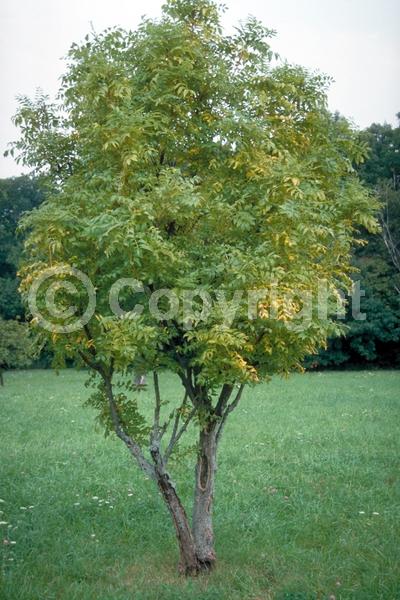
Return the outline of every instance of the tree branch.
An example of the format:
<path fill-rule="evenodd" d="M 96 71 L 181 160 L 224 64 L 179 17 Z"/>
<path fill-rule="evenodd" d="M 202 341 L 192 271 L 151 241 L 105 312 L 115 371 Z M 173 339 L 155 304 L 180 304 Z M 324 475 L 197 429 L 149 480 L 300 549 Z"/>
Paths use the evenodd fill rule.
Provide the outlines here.
<path fill-rule="evenodd" d="M 116 435 L 123 441 L 141 469 L 151 478 L 155 479 L 155 472 L 154 468 L 148 460 L 144 456 L 140 447 L 135 440 L 128 435 L 124 430 L 120 419 L 115 401 L 112 387 L 111 378 L 102 373 L 109 405 L 110 413 Z"/>
<path fill-rule="evenodd" d="M 160 433 L 160 420 L 161 400 L 159 384 L 158 375 L 156 371 L 154 371 L 153 376 L 155 395 L 155 402 L 154 415 L 153 426 L 151 434 L 150 443 L 152 445 L 160 441 L 161 438 Z"/>
<path fill-rule="evenodd" d="M 104 367 L 101 363 L 96 360 L 96 349 L 92 345 L 88 345 L 88 351 L 91 356 L 91 358 L 86 355 L 81 349 L 78 349 L 78 352 L 85 364 L 94 370 L 98 372 L 103 376 L 105 376 Z M 87 324 L 82 327 L 85 335 L 89 342 L 92 342 L 93 340 L 90 330 Z"/>
<path fill-rule="evenodd" d="M 173 428 L 171 436 L 172 440 L 175 436 L 178 428 L 181 415 L 181 411 L 186 405 L 187 400 L 188 396 L 187 391 L 185 391 L 185 394 L 182 402 L 179 408 L 175 410 L 175 416 Z"/>
<path fill-rule="evenodd" d="M 215 410 L 215 414 L 218 416 L 222 416 L 224 410 L 227 403 L 228 402 L 233 390 L 233 385 L 228 384 L 224 384 L 222 387 L 218 400 Z"/>
<path fill-rule="evenodd" d="M 189 397 L 193 404 L 196 404 L 197 400 L 196 394 L 192 383 L 188 374 L 186 374 L 184 370 L 182 372 L 178 374 L 187 393 Z"/>
<path fill-rule="evenodd" d="M 186 431 L 189 424 L 198 409 L 194 406 L 183 423 L 180 429 L 178 430 L 181 413 L 182 409 L 186 406 L 188 395 L 185 391 L 185 395 L 180 407 L 176 411 L 173 429 L 171 435 L 171 437 L 165 452 L 164 457 L 165 463 L 167 463 L 171 455 L 174 448 L 185 431 Z"/>
<path fill-rule="evenodd" d="M 86 355 L 82 350 L 78 349 L 78 353 L 87 366 L 100 373 L 102 372 L 102 365 L 94 360 L 93 360 Z"/>
<path fill-rule="evenodd" d="M 218 428 L 216 440 L 218 443 L 222 434 L 225 424 L 227 418 L 230 413 L 236 408 L 240 401 L 245 384 L 241 384 L 235 397 L 233 401 L 228 405 L 226 407 L 224 411 Z"/>
<path fill-rule="evenodd" d="M 383 240 L 388 252 L 392 262 L 397 271 L 400 273 L 400 245 L 398 240 L 394 239 L 393 234 L 393 227 L 390 221 L 390 216 L 389 199 L 387 190 L 386 189 L 385 200 L 385 208 L 381 214 L 382 236 Z M 400 294 L 400 288 L 395 284 L 394 286 L 397 292 Z"/>

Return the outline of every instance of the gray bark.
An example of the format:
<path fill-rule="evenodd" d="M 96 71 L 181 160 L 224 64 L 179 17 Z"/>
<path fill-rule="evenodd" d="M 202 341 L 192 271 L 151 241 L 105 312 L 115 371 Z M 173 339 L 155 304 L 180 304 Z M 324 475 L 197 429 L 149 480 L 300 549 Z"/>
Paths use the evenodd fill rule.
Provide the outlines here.
<path fill-rule="evenodd" d="M 200 432 L 199 439 L 198 457 L 195 472 L 195 487 L 192 528 L 198 559 L 203 571 L 213 569 L 216 559 L 214 544 L 213 521 L 213 507 L 215 483 L 215 478 L 217 467 L 217 449 L 225 423 L 230 413 L 237 407 L 243 391 L 244 385 L 239 387 L 233 400 L 229 403 L 234 388 L 230 385 L 223 385 L 214 415 Z"/>
<path fill-rule="evenodd" d="M 200 566 L 196 552 L 194 540 L 185 509 L 181 502 L 174 485 L 164 467 L 164 463 L 157 445 L 154 445 L 151 449 L 151 453 L 155 467 L 156 478 L 158 487 L 171 515 L 175 529 L 180 551 L 179 571 L 185 575 L 196 575 L 200 570 Z"/>
<path fill-rule="evenodd" d="M 136 374 L 134 378 L 134 385 L 137 386 L 142 386 L 146 385 L 146 375 L 144 374 Z"/>
<path fill-rule="evenodd" d="M 170 512 L 174 525 L 179 546 L 180 555 L 179 568 L 180 572 L 186 575 L 193 575 L 199 572 L 199 563 L 197 558 L 195 545 L 185 510 L 167 474 L 166 473 L 159 476 L 157 479 L 158 486 Z"/>
<path fill-rule="evenodd" d="M 115 402 L 112 385 L 110 377 L 105 376 L 103 377 L 109 404 L 110 413 L 116 435 L 123 441 L 134 459 L 135 459 L 139 467 L 150 477 L 154 479 L 156 478 L 154 468 L 149 461 L 145 458 L 139 445 L 132 437 L 127 434 L 122 425 Z"/>
<path fill-rule="evenodd" d="M 216 558 L 214 547 L 213 518 L 212 520 L 215 479 L 217 464 L 216 460 L 217 452 L 217 422 L 211 422 L 204 429 L 200 431 L 198 455 L 195 473 L 195 488 L 193 512 L 193 521 L 192 525 L 197 557 L 203 570 L 208 570 L 212 568 L 215 562 Z"/>

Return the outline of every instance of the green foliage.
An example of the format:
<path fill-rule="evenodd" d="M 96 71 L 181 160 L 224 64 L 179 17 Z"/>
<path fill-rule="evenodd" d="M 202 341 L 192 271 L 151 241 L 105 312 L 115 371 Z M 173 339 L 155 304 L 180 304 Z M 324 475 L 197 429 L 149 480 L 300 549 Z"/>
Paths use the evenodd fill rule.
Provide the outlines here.
<path fill-rule="evenodd" d="M 389 233 L 395 253 L 400 251 L 400 126 L 394 128 L 390 125 L 373 124 L 360 134 L 362 141 L 370 145 L 369 157 L 359 168 L 360 175 L 381 201 L 381 211 L 382 231 L 378 233 L 362 233 L 368 244 L 359 246 L 355 249 L 352 262 L 357 270 L 353 277 L 360 282 L 365 295 L 361 299 L 361 312 L 366 315 L 366 320 L 356 320 L 352 317 L 350 304 L 347 311 L 345 322 L 348 328 L 345 339 L 330 339 L 327 351 L 321 351 L 317 357 L 308 360 L 306 364 L 320 367 L 370 364 L 399 367 L 400 353 L 400 271 L 384 242 L 383 236 Z"/>
<path fill-rule="evenodd" d="M 21 302 L 21 298 L 18 290 L 19 284 L 17 277 L 5 276 L 7 277 L 0 277 L 0 313 L 3 318 L 8 319 L 20 318 L 25 313 Z"/>
<path fill-rule="evenodd" d="M 351 302 L 348 308 L 344 323 L 348 327 L 344 337 L 330 339 L 327 350 L 321 351 L 317 357 L 311 357 L 306 361 L 307 366 L 322 367 L 376 364 L 374 365 L 398 367 L 400 354 L 400 297 L 393 284 L 397 277 L 391 265 L 381 238 L 375 236 L 361 253 L 356 254 L 353 261 L 358 270 L 355 276 L 361 283 L 361 287 L 364 293 L 360 303 L 360 310 L 365 316 L 365 320 L 356 320 L 352 315 Z"/>
<path fill-rule="evenodd" d="M 25 316 L 18 291 L 18 281 L 17 274 L 22 248 L 22 239 L 18 238 L 16 232 L 18 221 L 22 214 L 35 208 L 41 203 L 43 196 L 40 190 L 38 181 L 27 176 L 5 179 L 0 180 L 0 316 L 6 319 L 13 319 Z"/>
<path fill-rule="evenodd" d="M 400 346 L 400 297 L 393 287 L 393 281 L 394 273 L 382 251 L 381 256 L 375 255 L 360 256 L 357 261 L 360 266 L 360 274 L 366 295 L 361 302 L 361 308 L 367 318 L 363 321 L 354 320 L 351 324 L 351 336 L 349 340 L 349 347 L 365 361 L 375 361 L 379 359 L 384 364 L 398 365 L 398 350 Z"/>
<path fill-rule="evenodd" d="M 359 169 L 362 179 L 371 186 L 376 186 L 381 180 L 391 180 L 396 188 L 398 184 L 400 176 L 400 126 L 393 127 L 389 124 L 377 124 L 375 123 L 362 132 L 362 140 L 367 143 L 370 149 L 368 159 Z"/>
<path fill-rule="evenodd" d="M 28 366 L 32 361 L 33 350 L 28 328 L 26 324 L 11 320 L 5 320 L 0 317 L 0 370 L 12 368 L 20 368 Z"/>
<path fill-rule="evenodd" d="M 377 229 L 374 214 L 377 204 L 358 182 L 354 165 L 363 158 L 364 148 L 346 120 L 333 117 L 326 107 L 327 78 L 277 60 L 269 45 L 272 32 L 252 18 L 229 36 L 222 34 L 217 7 L 212 1 L 169 0 L 159 21 L 144 19 L 136 31 L 109 30 L 87 37 L 84 44 L 71 46 L 68 69 L 63 78 L 59 105 L 47 105 L 43 96 L 33 102 L 23 99 L 16 120 L 23 134 L 14 147 L 23 162 L 36 166 L 54 188 L 38 210 L 23 219 L 22 229 L 29 231 L 23 275 L 25 295 L 33 281 L 50 267 L 76 267 L 88 275 L 96 290 L 96 314 L 84 331 L 62 334 L 43 332 L 60 353 L 79 355 L 90 361 L 94 355 L 105 369 L 121 372 L 138 363 L 144 371 L 166 368 L 178 373 L 191 368 L 199 384 L 211 394 L 223 383 L 260 381 L 275 373 L 286 373 L 300 366 L 305 355 L 316 351 L 337 326 L 332 318 L 322 319 L 313 314 L 307 327 L 300 327 L 295 319 L 302 306 L 301 295 L 316 294 L 320 280 L 326 280 L 330 296 L 349 286 L 351 248 L 360 228 Z M 143 283 L 143 301 L 155 291 L 170 287 L 182 303 L 185 290 L 222 294 L 229 301 L 237 291 L 264 291 L 255 318 L 249 320 L 244 297 L 231 323 L 226 323 L 220 307 L 214 303 L 207 321 L 193 321 L 191 330 L 182 311 L 172 318 L 155 319 L 146 301 L 140 318 L 124 319 L 111 314 L 108 298 L 110 286 L 118 279 L 133 277 Z M 71 295 L 61 286 L 57 296 L 61 308 L 71 305 Z M 82 290 L 72 300 L 83 314 L 86 299 Z M 270 292 L 275 294 L 273 306 L 269 302 Z"/>
<path fill-rule="evenodd" d="M 122 425 L 127 433 L 140 444 L 146 445 L 151 428 L 147 425 L 146 420 L 139 412 L 137 398 L 130 396 L 129 400 L 125 393 L 118 393 L 115 398 L 117 409 L 122 416 Z M 95 408 L 98 414 L 97 419 L 104 429 L 106 437 L 115 430 L 111 419 L 107 396 L 104 388 L 104 384 L 101 382 L 96 385 L 97 388 L 88 398 L 86 405 Z"/>

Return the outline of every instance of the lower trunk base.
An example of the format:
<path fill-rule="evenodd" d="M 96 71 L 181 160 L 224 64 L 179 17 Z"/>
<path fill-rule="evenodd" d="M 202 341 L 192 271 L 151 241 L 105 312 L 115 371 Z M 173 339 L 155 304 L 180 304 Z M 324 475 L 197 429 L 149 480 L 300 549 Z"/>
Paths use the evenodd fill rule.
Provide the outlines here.
<path fill-rule="evenodd" d="M 211 559 L 202 559 L 197 562 L 199 562 L 200 572 L 209 572 L 213 570 L 215 568 L 216 560 L 215 558 Z"/>
<path fill-rule="evenodd" d="M 202 574 L 206 574 L 210 572 L 214 569 L 215 565 L 215 559 L 211 560 L 203 560 L 197 559 L 195 564 L 186 565 L 180 562 L 178 570 L 179 570 L 179 573 L 187 577 L 195 577 Z"/>

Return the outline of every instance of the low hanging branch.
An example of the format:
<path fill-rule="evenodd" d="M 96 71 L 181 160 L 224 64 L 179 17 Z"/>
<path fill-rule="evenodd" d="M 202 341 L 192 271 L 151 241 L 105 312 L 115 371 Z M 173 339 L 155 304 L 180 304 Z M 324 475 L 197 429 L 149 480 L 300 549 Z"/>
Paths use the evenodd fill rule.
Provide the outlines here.
<path fill-rule="evenodd" d="M 103 375 L 103 379 L 109 404 L 110 414 L 116 435 L 123 441 L 138 464 L 141 469 L 151 478 L 155 479 L 155 472 L 154 468 L 144 456 L 140 447 L 135 440 L 124 431 L 118 412 L 113 392 L 111 379 Z"/>

